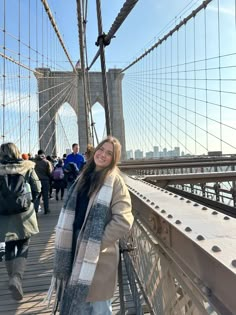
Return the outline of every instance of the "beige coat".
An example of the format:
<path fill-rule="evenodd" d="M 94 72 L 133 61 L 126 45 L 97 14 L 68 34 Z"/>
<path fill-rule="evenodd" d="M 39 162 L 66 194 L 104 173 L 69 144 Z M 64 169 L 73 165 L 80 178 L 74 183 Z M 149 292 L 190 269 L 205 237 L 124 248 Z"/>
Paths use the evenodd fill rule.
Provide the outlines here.
<path fill-rule="evenodd" d="M 104 232 L 99 259 L 92 284 L 88 296 L 87 301 L 101 301 L 109 299 L 113 297 L 117 283 L 117 279 L 119 256 L 119 239 L 125 236 L 132 227 L 133 217 L 131 210 L 131 199 L 127 188 L 121 176 L 117 173 L 114 183 L 110 211 L 110 218 Z M 86 214 L 87 215 L 97 197 L 95 196 L 90 199 Z"/>

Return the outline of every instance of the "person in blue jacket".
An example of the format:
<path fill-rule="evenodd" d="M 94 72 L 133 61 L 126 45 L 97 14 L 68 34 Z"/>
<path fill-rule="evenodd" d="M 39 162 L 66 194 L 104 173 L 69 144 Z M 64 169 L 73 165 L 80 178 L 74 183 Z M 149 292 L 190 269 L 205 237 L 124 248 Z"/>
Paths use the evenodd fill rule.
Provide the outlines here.
<path fill-rule="evenodd" d="M 79 153 L 79 145 L 76 143 L 75 142 L 72 146 L 72 150 L 73 152 L 67 156 L 65 161 L 64 164 L 64 169 L 65 169 L 67 164 L 71 162 L 75 163 L 76 164 L 78 169 L 81 170 L 85 163 L 85 160 L 82 154 Z"/>

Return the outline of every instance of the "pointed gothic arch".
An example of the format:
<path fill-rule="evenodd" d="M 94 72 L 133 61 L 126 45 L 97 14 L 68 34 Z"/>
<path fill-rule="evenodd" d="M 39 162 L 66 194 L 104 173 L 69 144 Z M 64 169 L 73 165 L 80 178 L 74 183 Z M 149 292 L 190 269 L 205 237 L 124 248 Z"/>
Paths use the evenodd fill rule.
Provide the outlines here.
<path fill-rule="evenodd" d="M 37 72 L 36 77 L 38 82 L 39 102 L 39 130 L 40 148 L 45 148 L 51 138 L 51 142 L 47 149 L 47 154 L 55 154 L 56 150 L 55 116 L 61 104 L 62 100 L 58 99 L 55 99 L 57 95 L 61 95 L 62 87 L 67 84 L 68 88 L 63 95 L 63 103 L 68 102 L 74 109 L 78 118 L 79 136 L 79 143 L 82 152 L 86 150 L 87 142 L 87 133 L 86 126 L 88 118 L 85 113 L 83 90 L 81 71 L 74 73 L 72 72 L 52 71 L 48 68 L 36 68 Z M 109 98 L 111 122 L 112 134 L 120 140 L 122 147 L 122 159 L 124 159 L 126 150 L 125 143 L 125 133 L 123 113 L 122 94 L 122 84 L 123 74 L 120 73 L 120 69 L 109 69 L 107 73 L 108 94 Z M 101 72 L 89 72 L 89 80 L 91 104 L 98 102 L 104 107 L 103 95 L 102 78 Z"/>

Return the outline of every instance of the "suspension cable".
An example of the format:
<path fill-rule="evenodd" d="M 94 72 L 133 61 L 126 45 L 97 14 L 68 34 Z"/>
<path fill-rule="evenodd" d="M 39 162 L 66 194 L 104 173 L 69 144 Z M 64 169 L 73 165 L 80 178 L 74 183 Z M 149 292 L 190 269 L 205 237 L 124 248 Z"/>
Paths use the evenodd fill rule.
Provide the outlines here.
<path fill-rule="evenodd" d="M 42 4 L 43 3 L 45 10 L 52 25 L 62 46 L 63 49 L 72 67 L 74 72 L 76 72 L 75 66 L 74 65 L 65 46 L 59 31 L 56 23 L 54 19 L 50 9 L 46 0 L 41 0 Z"/>
<path fill-rule="evenodd" d="M 90 85 L 88 68 L 88 62 L 87 43 L 86 34 L 87 16 L 87 12 L 88 0 L 87 0 L 84 8 L 83 9 L 83 21 L 84 39 L 84 45 L 85 57 L 85 61 L 86 67 L 85 76 L 87 87 L 87 91 L 88 99 L 87 97 L 88 105 L 88 110 L 90 114 L 90 118 L 91 122 L 90 121 L 91 130 L 91 134 L 93 145 L 94 146 L 95 146 L 94 139 L 94 135 L 95 135 L 97 143 L 98 143 L 98 138 L 95 126 L 95 123 L 93 119 L 92 107 L 91 102 L 91 98 Z M 84 1 L 83 4 L 84 6 Z"/>
<path fill-rule="evenodd" d="M 77 0 L 77 12 L 78 26 L 79 36 L 80 56 L 81 70 L 82 74 L 82 78 L 84 94 L 84 98 L 85 120 L 86 136 L 86 140 L 87 144 L 89 142 L 88 139 L 90 135 L 88 123 L 88 100 L 87 87 L 85 74 L 85 70 L 84 51 L 84 34 L 82 18 L 82 13 L 81 4 L 80 0 Z"/>
<path fill-rule="evenodd" d="M 101 5 L 100 0 L 96 0 L 97 7 L 97 11 L 98 31 L 98 43 L 100 47 L 100 55 L 101 65 L 102 75 L 103 89 L 104 103 L 105 111 L 106 123 L 106 127 L 107 135 L 111 135 L 112 134 L 111 127 L 110 112 L 108 100 L 108 91 L 106 73 L 106 65 L 105 58 L 104 45 L 102 23 L 101 9 Z"/>
<path fill-rule="evenodd" d="M 171 36 L 190 20 L 193 17 L 203 9 L 207 8 L 205 7 L 213 0 L 206 0 L 204 1 L 203 1 L 201 5 L 200 5 L 187 16 L 187 17 L 180 21 L 180 23 L 178 24 L 170 31 L 164 36 L 160 39 L 152 46 L 135 60 L 126 67 L 123 69 L 122 69 L 120 73 L 124 72 L 146 56 L 147 55 L 156 48 L 164 41 L 169 37 Z"/>
<path fill-rule="evenodd" d="M 120 11 L 112 25 L 107 35 L 101 33 L 100 36 L 103 36 L 104 45 L 106 46 L 110 44 L 111 39 L 113 38 L 115 34 L 126 18 L 132 10 L 138 1 L 139 0 L 126 0 L 126 1 Z M 88 68 L 89 71 L 99 56 L 100 54 L 100 47 L 96 54 L 89 67 Z"/>

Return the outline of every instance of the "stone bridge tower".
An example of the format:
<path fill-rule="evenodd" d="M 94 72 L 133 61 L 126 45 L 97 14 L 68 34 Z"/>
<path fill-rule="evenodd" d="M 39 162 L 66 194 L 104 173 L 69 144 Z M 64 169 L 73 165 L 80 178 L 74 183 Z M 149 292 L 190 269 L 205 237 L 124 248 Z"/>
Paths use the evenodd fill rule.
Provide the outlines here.
<path fill-rule="evenodd" d="M 80 70 L 76 73 L 72 72 L 52 71 L 48 68 L 37 68 L 35 74 L 38 82 L 39 108 L 39 130 L 40 148 L 45 149 L 47 146 L 46 153 L 55 155 L 57 151 L 56 144 L 56 127 L 55 123 L 56 115 L 60 107 L 66 102 L 73 108 L 77 116 L 79 135 L 80 152 L 85 152 L 88 140 L 87 141 L 86 119 L 88 119 L 85 114 L 82 75 Z M 122 82 L 123 74 L 120 73 L 120 69 L 108 69 L 107 76 L 108 90 L 110 110 L 112 134 L 120 140 L 122 147 L 122 159 L 124 159 L 126 150 L 125 143 L 125 133 L 123 113 L 122 94 Z M 102 83 L 102 76 L 101 72 L 89 72 L 90 95 L 91 99 L 91 107 L 98 101 L 104 108 L 104 103 Z M 65 126 L 65 128 L 69 127 L 71 126 Z"/>

